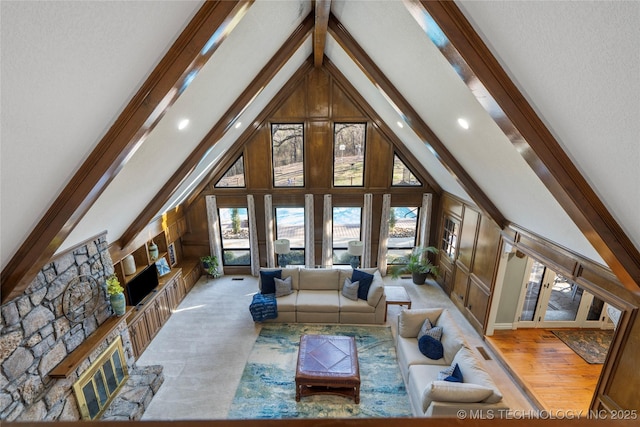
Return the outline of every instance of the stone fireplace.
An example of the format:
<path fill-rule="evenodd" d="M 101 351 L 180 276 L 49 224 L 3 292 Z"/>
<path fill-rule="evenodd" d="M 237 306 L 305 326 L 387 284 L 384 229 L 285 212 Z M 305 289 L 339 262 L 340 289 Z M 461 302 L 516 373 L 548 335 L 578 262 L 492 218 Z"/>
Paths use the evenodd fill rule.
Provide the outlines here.
<path fill-rule="evenodd" d="M 43 268 L 21 296 L 1 306 L 0 311 L 0 420 L 11 421 L 34 421 L 79 420 L 81 416 L 73 385 L 114 341 L 121 340 L 124 363 L 130 375 L 112 404 L 120 408 L 114 413 L 110 407 L 104 412 L 114 419 L 138 419 L 145 410 L 139 401 L 145 406 L 162 382 L 162 367 L 136 367 L 126 322 L 120 321 L 92 347 L 90 352 L 82 357 L 66 376 L 53 377 L 51 373 L 65 361 L 91 337 L 95 338 L 95 332 L 113 316 L 105 289 L 105 278 L 114 272 L 105 234 L 95 237 L 56 257 Z M 77 286 L 78 278 L 89 278 L 81 286 Z M 142 387 L 144 391 L 133 392 L 133 391 Z"/>

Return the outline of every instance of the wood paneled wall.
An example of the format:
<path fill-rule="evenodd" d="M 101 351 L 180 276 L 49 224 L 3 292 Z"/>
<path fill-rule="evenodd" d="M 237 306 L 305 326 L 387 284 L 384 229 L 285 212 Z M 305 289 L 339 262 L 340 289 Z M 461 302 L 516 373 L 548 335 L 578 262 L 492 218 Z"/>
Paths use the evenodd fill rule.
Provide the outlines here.
<path fill-rule="evenodd" d="M 423 193 L 433 193 L 435 207 L 439 201 L 438 190 L 427 184 L 433 181 L 426 170 L 390 135 L 379 128 L 380 118 L 370 116 L 372 111 L 344 78 L 331 72 L 331 68 L 322 67 L 312 69 L 294 85 L 285 85 L 289 93 L 265 115 L 263 121 L 247 139 L 228 153 L 215 168 L 206 187 L 191 202 L 185 210 L 189 232 L 182 238 L 185 252 L 195 257 L 209 253 L 205 196 L 216 195 L 218 207 L 235 207 L 246 206 L 246 194 L 254 195 L 256 204 L 258 240 L 261 265 L 266 265 L 266 233 L 264 219 L 264 194 L 272 194 L 274 206 L 304 206 L 304 194 L 314 194 L 315 245 L 316 263 L 321 264 L 323 195 L 332 193 L 334 206 L 363 206 L 365 193 L 373 193 L 372 260 L 374 264 L 378 248 L 378 234 L 383 193 L 392 193 L 392 205 L 403 206 L 421 206 Z M 273 184 L 271 142 L 271 123 L 302 123 L 304 127 L 304 153 L 305 187 L 274 188 Z M 333 187 L 333 124 L 345 122 L 366 123 L 365 164 L 364 187 Z M 215 188 L 215 184 L 240 155 L 244 156 L 246 188 Z M 391 186 L 394 154 L 400 157 L 422 183 L 422 187 L 395 187 Z M 249 268 L 224 269 L 230 273 L 249 273 Z M 433 220 L 431 233 L 433 237 L 437 221 Z"/>

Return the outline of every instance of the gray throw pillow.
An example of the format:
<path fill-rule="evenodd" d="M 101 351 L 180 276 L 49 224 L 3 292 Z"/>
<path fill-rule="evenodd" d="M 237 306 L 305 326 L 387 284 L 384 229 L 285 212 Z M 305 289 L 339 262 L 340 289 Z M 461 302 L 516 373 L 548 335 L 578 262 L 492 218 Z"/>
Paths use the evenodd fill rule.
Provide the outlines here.
<path fill-rule="evenodd" d="M 422 336 L 424 336 L 426 332 L 427 331 L 433 328 L 432 324 L 429 318 L 427 318 L 422 325 L 417 336 L 418 341 Z"/>
<path fill-rule="evenodd" d="M 342 289 L 342 293 L 346 298 L 357 301 L 358 300 L 358 296 L 359 282 L 357 281 L 353 282 L 348 278 L 346 278 Z"/>
<path fill-rule="evenodd" d="M 292 286 L 292 277 L 290 276 L 284 279 L 274 278 L 275 286 L 275 290 L 276 298 L 288 295 L 293 293 Z"/>

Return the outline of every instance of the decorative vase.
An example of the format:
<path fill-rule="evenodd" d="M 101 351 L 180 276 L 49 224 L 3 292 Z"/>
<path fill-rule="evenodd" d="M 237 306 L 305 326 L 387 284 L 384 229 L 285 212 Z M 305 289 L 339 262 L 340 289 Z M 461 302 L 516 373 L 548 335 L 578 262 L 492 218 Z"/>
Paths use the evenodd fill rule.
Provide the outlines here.
<path fill-rule="evenodd" d="M 125 275 L 131 275 L 135 273 L 136 271 L 136 266 L 134 257 L 130 254 L 125 257 L 122 262 Z"/>
<path fill-rule="evenodd" d="M 111 306 L 116 316 L 121 316 L 125 314 L 126 310 L 126 302 L 125 297 L 123 293 L 114 294 L 110 295 L 110 300 Z"/>
<path fill-rule="evenodd" d="M 153 240 L 149 246 L 149 254 L 151 261 L 153 261 L 157 260 L 159 254 L 158 247 Z"/>

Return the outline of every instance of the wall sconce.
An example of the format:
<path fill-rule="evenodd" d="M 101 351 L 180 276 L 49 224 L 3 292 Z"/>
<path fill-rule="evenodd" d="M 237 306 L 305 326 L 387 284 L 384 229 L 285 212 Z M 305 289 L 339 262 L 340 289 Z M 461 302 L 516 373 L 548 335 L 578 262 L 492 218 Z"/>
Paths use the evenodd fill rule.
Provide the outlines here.
<path fill-rule="evenodd" d="M 359 266 L 360 258 L 363 254 L 363 248 L 364 250 L 363 242 L 359 241 L 348 241 L 348 254 L 352 256 L 350 262 L 351 268 L 355 269 Z"/>
<path fill-rule="evenodd" d="M 278 260 L 278 264 L 282 269 L 283 265 L 283 264 L 281 255 L 288 254 L 290 251 L 290 241 L 287 239 L 278 239 L 274 241 L 274 250 L 277 255 Z"/>

